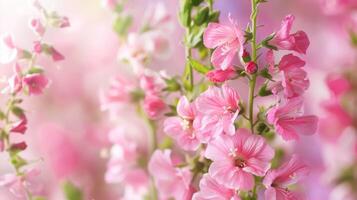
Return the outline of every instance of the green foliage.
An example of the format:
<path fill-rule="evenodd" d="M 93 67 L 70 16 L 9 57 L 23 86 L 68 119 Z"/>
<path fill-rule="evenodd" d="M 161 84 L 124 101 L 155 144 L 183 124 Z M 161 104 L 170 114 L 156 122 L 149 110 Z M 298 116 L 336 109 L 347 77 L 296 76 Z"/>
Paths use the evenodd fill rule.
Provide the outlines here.
<path fill-rule="evenodd" d="M 198 61 L 190 58 L 189 61 L 189 62 L 193 69 L 194 69 L 199 73 L 204 74 L 204 75 L 211 70 L 211 68 L 202 64 Z"/>
<path fill-rule="evenodd" d="M 259 95 L 260 96 L 265 97 L 263 96 L 268 96 L 272 95 L 271 89 L 270 91 L 267 87 L 267 84 L 264 84 L 260 89 L 258 93 Z"/>
<path fill-rule="evenodd" d="M 83 199 L 83 195 L 80 189 L 72 183 L 68 181 L 66 181 L 63 185 L 62 187 L 66 200 L 81 200 Z"/>
<path fill-rule="evenodd" d="M 195 24 L 198 26 L 200 26 L 206 22 L 209 18 L 209 8 L 207 7 L 203 7 L 199 9 L 194 19 Z"/>
<path fill-rule="evenodd" d="M 117 36 L 123 37 L 127 34 L 128 30 L 132 23 L 132 17 L 130 16 L 118 16 L 114 22 L 113 27 L 114 31 L 119 35 Z"/>

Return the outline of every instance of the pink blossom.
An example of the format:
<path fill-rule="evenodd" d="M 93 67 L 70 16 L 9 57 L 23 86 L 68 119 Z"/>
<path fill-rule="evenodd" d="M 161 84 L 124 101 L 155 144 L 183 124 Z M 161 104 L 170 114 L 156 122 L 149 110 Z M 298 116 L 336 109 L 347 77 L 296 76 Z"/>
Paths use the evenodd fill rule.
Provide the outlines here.
<path fill-rule="evenodd" d="M 58 27 L 61 28 L 65 28 L 70 26 L 70 22 L 68 18 L 69 17 L 63 16 L 59 18 Z"/>
<path fill-rule="evenodd" d="M 20 142 L 12 144 L 11 145 L 10 149 L 14 151 L 21 151 L 25 150 L 28 146 L 27 146 L 26 142 Z"/>
<path fill-rule="evenodd" d="M 353 121 L 352 116 L 342 107 L 340 103 L 337 99 L 333 98 L 332 100 L 326 101 L 322 103 L 322 106 L 327 113 L 327 116 L 321 119 L 319 128 L 319 132 L 322 137 L 323 138 L 329 140 L 327 141 L 335 142 L 338 137 L 342 134 L 345 129 L 351 125 L 352 125 Z"/>
<path fill-rule="evenodd" d="M 336 97 L 338 97 L 344 94 L 352 89 L 352 85 L 351 84 L 343 75 L 334 73 L 327 76 L 326 81 L 326 83 L 328 87 L 332 94 Z"/>
<path fill-rule="evenodd" d="M 40 73 L 35 73 L 37 74 L 30 74 L 26 75 L 23 79 L 23 83 L 27 86 L 29 94 L 32 95 L 38 95 L 42 94 L 44 89 L 48 87 L 49 81 L 46 76 Z"/>
<path fill-rule="evenodd" d="M 42 185 L 38 184 L 36 180 L 34 179 L 39 176 L 40 172 L 40 171 L 36 169 L 33 169 L 29 170 L 25 170 L 24 174 L 20 176 L 18 176 L 15 174 L 6 174 L 0 177 L 0 186 L 2 186 L 8 188 L 9 190 L 16 198 L 25 200 L 26 198 L 27 200 L 27 192 L 29 192 L 33 195 L 40 195 L 43 193 L 43 189 Z"/>
<path fill-rule="evenodd" d="M 257 72 L 258 68 L 255 62 L 251 61 L 247 63 L 245 67 L 245 71 L 249 74 L 253 74 Z"/>
<path fill-rule="evenodd" d="M 172 17 L 167 9 L 162 2 L 160 2 L 156 3 L 151 7 L 148 8 L 148 12 L 145 13 L 144 21 L 148 23 L 147 25 L 150 30 L 152 29 L 156 29 L 171 30 L 172 28 Z"/>
<path fill-rule="evenodd" d="M 315 115 L 308 115 L 302 116 L 302 113 L 300 111 L 303 105 L 303 99 L 298 97 L 289 100 L 284 104 L 275 106 L 275 107 L 269 110 L 267 114 L 267 118 L 268 122 L 274 125 L 276 132 L 282 136 L 284 140 L 295 140 L 299 139 L 299 134 L 307 135 L 311 135 L 316 132 L 318 119 Z"/>
<path fill-rule="evenodd" d="M 104 7 L 114 10 L 116 7 L 118 3 L 117 1 L 119 0 L 101 0 L 101 2 L 103 6 Z"/>
<path fill-rule="evenodd" d="M 193 190 L 191 185 L 190 185 L 192 177 L 190 170 L 186 168 L 176 168 L 171 158 L 171 150 L 166 150 L 162 151 L 157 149 L 153 154 L 149 162 L 148 168 L 150 173 L 154 178 L 155 184 L 158 189 L 160 199 L 167 199 L 171 198 L 183 200 L 190 200 L 192 196 Z"/>
<path fill-rule="evenodd" d="M 230 25 L 225 25 L 217 23 L 209 23 L 207 28 L 205 31 L 203 36 L 204 44 L 207 48 L 215 49 L 212 55 L 211 60 L 212 64 L 217 68 L 224 70 L 231 66 L 234 58 L 238 52 L 241 56 L 243 53 L 243 34 L 237 24 L 230 19 L 231 23 Z"/>
<path fill-rule="evenodd" d="M 57 62 L 65 59 L 65 57 L 53 47 L 50 48 L 50 53 L 52 57 L 52 60 L 55 62 Z"/>
<path fill-rule="evenodd" d="M 107 170 L 105 176 L 106 181 L 109 183 L 120 183 L 130 178 L 130 172 L 135 168 L 138 157 L 138 148 L 137 144 L 133 141 L 128 139 L 124 134 L 124 129 L 119 127 L 112 130 L 109 134 L 109 139 L 113 144 L 110 150 L 110 159 L 108 163 Z"/>
<path fill-rule="evenodd" d="M 207 174 L 205 174 L 200 181 L 199 185 L 200 189 L 200 191 L 194 194 L 192 200 L 240 200 L 240 199 L 235 190 L 227 188 L 217 182 Z"/>
<path fill-rule="evenodd" d="M 268 171 L 268 172 L 263 181 L 264 186 L 268 189 L 265 192 L 265 200 L 289 200 L 302 199 L 298 198 L 298 194 L 288 190 L 288 186 L 296 183 L 303 177 L 307 176 L 308 172 L 307 166 L 294 154 L 291 159 L 286 163 L 277 169 L 272 170 Z"/>
<path fill-rule="evenodd" d="M 170 117 L 165 120 L 164 125 L 164 132 L 173 138 L 178 143 L 179 147 L 185 150 L 196 150 L 199 146 L 199 142 L 196 136 L 195 130 L 193 126 L 193 122 L 195 118 L 196 113 L 196 109 L 194 104 L 190 104 L 189 100 L 184 96 L 182 96 L 179 101 L 177 106 L 177 110 L 178 116 L 176 117 Z"/>
<path fill-rule="evenodd" d="M 212 86 L 198 97 L 196 101 L 196 106 L 198 111 L 200 112 L 197 120 L 195 120 L 195 127 L 199 128 L 198 135 L 199 139 L 203 142 L 208 142 L 212 137 L 216 137 L 224 132 L 233 135 L 235 132 L 234 122 L 238 115 L 240 110 L 240 98 L 237 91 L 231 87 L 227 85 L 223 85 L 222 87 L 216 87 Z"/>
<path fill-rule="evenodd" d="M 33 46 L 33 51 L 38 54 L 40 54 L 42 51 L 42 45 L 40 41 L 34 41 Z"/>
<path fill-rule="evenodd" d="M 133 82 L 129 79 L 121 75 L 116 76 L 110 80 L 110 84 L 108 90 L 105 92 L 101 93 L 100 97 L 101 103 L 101 108 L 104 110 L 108 110 L 118 106 L 119 105 L 129 103 L 132 99 L 131 93 L 135 90 L 136 86 L 134 82 Z"/>
<path fill-rule="evenodd" d="M 39 130 L 39 140 L 41 153 L 44 157 L 44 159 L 57 180 L 61 180 L 76 175 L 76 172 L 86 172 L 87 169 L 84 169 L 84 161 L 83 154 L 80 153 L 80 146 L 74 139 L 69 136 L 74 134 L 70 132 L 57 124 L 48 123 L 42 124 Z M 51 137 L 51 140 L 47 139 Z"/>
<path fill-rule="evenodd" d="M 301 68 L 305 65 L 305 62 L 298 57 L 293 55 L 294 54 L 289 54 L 282 57 L 282 58 L 279 64 L 279 70 L 283 72 L 283 79 L 282 84 L 284 88 L 284 93 L 287 98 L 292 98 L 300 96 L 307 90 L 310 84 L 310 83 L 307 77 L 307 73 Z"/>
<path fill-rule="evenodd" d="M 14 74 L 9 78 L 8 83 L 8 87 L 6 88 L 10 90 L 10 93 L 15 94 L 21 91 L 22 89 L 23 84 L 22 81 L 22 75 L 20 66 L 17 62 L 14 66 L 14 70 L 13 68 Z"/>
<path fill-rule="evenodd" d="M 0 36 L 0 63 L 3 64 L 7 64 L 15 60 L 17 56 L 18 52 L 17 48 L 15 46 L 11 35 L 9 34 L 5 34 Z"/>
<path fill-rule="evenodd" d="M 353 10 L 352 9 L 357 7 L 357 2 L 354 0 L 322 0 L 322 5 L 326 14 L 333 14 L 346 13 L 349 9 Z"/>
<path fill-rule="evenodd" d="M 285 17 L 285 18 L 282 22 L 281 28 L 280 29 L 276 34 L 272 41 L 271 42 L 272 45 L 274 45 L 280 49 L 285 50 L 291 50 L 295 51 L 299 53 L 306 54 L 307 49 L 310 43 L 308 37 L 305 32 L 301 31 L 291 34 L 291 30 L 293 22 L 294 22 L 295 18 L 293 15 L 289 15 Z"/>
<path fill-rule="evenodd" d="M 220 69 L 216 69 L 209 71 L 206 75 L 207 78 L 212 82 L 216 83 L 220 83 L 224 82 L 233 78 L 237 75 L 237 73 L 234 69 L 233 67 L 230 67 L 225 70 Z"/>
<path fill-rule="evenodd" d="M 11 127 L 10 132 L 13 132 L 23 134 L 26 132 L 27 128 L 27 119 L 25 115 L 23 115 L 20 120 L 20 121 L 17 122 L 13 124 L 12 129 Z"/>
<path fill-rule="evenodd" d="M 213 161 L 209 169 L 209 175 L 219 183 L 229 188 L 235 189 L 246 190 L 252 189 L 254 185 L 254 175 L 259 176 L 264 176 L 267 171 L 270 167 L 270 162 L 274 155 L 274 150 L 266 143 L 264 138 L 260 136 L 251 134 L 247 129 L 239 129 L 235 135 L 222 135 L 209 143 L 205 152 L 205 156 Z"/>
<path fill-rule="evenodd" d="M 38 34 L 39 36 L 43 36 L 45 32 L 45 28 L 40 19 L 38 18 L 33 18 L 32 20 L 31 18 L 29 25 L 30 23 L 30 28 L 32 29 L 34 33 Z"/>
<path fill-rule="evenodd" d="M 158 117 L 163 113 L 166 108 L 166 104 L 165 103 L 159 96 L 155 95 L 148 94 L 147 96 L 146 94 L 144 100 L 143 105 L 144 109 L 149 118 L 153 119 Z"/>

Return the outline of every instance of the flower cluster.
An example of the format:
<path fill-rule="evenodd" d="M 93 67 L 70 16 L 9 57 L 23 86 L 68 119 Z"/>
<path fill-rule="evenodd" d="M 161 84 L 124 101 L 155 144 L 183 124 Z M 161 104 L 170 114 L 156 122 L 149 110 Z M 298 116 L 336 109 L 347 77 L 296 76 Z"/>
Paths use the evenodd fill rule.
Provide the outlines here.
<path fill-rule="evenodd" d="M 219 11 L 213 10 L 213 0 L 183 0 L 179 14 L 180 21 L 186 32 L 184 40 L 186 57 L 186 63 L 181 80 L 176 76 L 171 77 L 161 73 L 156 73 L 148 67 L 155 56 L 160 55 L 165 33 L 154 24 L 167 22 L 168 16 L 159 13 L 150 18 L 152 23 L 145 23 L 140 33 L 115 29 L 122 43 L 119 49 L 119 59 L 131 65 L 134 76 L 130 79 L 118 76 L 113 80 L 108 91 L 101 96 L 103 108 L 109 110 L 113 119 L 117 121 L 116 128 L 108 135 L 112 145 L 106 179 L 110 182 L 124 184 L 123 197 L 128 192 L 127 187 L 142 188 L 140 194 L 151 199 L 237 199 L 251 200 L 260 198 L 258 194 L 264 194 L 266 200 L 301 199 L 302 195 L 291 187 L 308 174 L 307 166 L 296 154 L 287 159 L 276 155 L 273 140 L 277 134 L 286 142 L 299 139 L 303 135 L 311 135 L 316 132 L 318 120 L 316 116 L 303 114 L 304 94 L 310 84 L 301 55 L 306 54 L 310 42 L 305 31 L 292 32 L 292 28 L 295 18 L 292 14 L 285 17 L 279 29 L 258 42 L 258 30 L 257 21 L 259 6 L 266 1 L 252 0 L 252 9 L 251 22 L 245 31 L 230 15 L 228 25 L 218 22 Z M 125 109 L 135 105 L 141 118 L 151 129 L 151 136 L 141 136 L 151 143 L 145 145 L 131 137 L 133 131 L 126 128 L 128 122 L 121 119 Z M 117 10 L 119 3 L 111 7 L 118 15 L 115 27 L 125 27 L 129 15 Z M 249 95 L 244 97 L 234 84 L 237 79 L 248 82 Z M 258 97 L 271 103 L 258 103 Z M 133 180 L 133 176 L 142 180 L 140 184 Z M 277 63 L 275 55 L 281 56 Z M 195 81 L 199 74 L 201 79 Z"/>
<path fill-rule="evenodd" d="M 1 186 L 7 187 L 17 198 L 24 199 L 41 195 L 41 186 L 36 184 L 34 179 L 40 172 L 36 169 L 23 169 L 29 162 L 19 154 L 27 148 L 26 141 L 17 142 L 14 138 L 18 134 L 26 134 L 28 120 L 24 110 L 20 105 L 24 100 L 23 94 L 31 96 L 37 95 L 41 95 L 49 85 L 50 81 L 46 76 L 43 68 L 39 67 L 37 60 L 41 55 L 47 55 L 55 62 L 63 60 L 64 56 L 50 44 L 44 42 L 44 36 L 48 28 L 64 28 L 70 25 L 67 17 L 60 16 L 55 12 L 49 12 L 43 8 L 38 1 L 33 1 L 33 6 L 37 12 L 39 17 L 32 18 L 29 22 L 29 27 L 37 37 L 33 42 L 32 50 L 27 50 L 19 47 L 11 34 L 3 34 L 0 39 L 0 64 L 13 65 L 13 73 L 6 82 L 2 92 L 7 101 L 3 109 L 0 110 L 1 129 L 0 142 L 0 152 L 7 152 L 12 165 L 15 169 L 16 173 L 6 174 L 1 177 Z"/>

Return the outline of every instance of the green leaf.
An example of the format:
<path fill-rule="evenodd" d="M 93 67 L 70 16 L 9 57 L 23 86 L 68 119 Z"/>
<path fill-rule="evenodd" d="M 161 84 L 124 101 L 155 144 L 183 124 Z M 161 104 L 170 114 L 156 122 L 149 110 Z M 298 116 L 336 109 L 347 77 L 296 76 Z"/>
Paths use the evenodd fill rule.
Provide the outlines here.
<path fill-rule="evenodd" d="M 272 94 L 271 90 L 267 89 L 267 84 L 264 84 L 260 89 L 258 95 L 259 93 L 259 96 L 265 97 L 263 96 L 268 96 L 272 95 Z"/>
<path fill-rule="evenodd" d="M 43 73 L 44 70 L 42 68 L 38 67 L 31 67 L 27 72 L 27 74 L 34 74 Z"/>
<path fill-rule="evenodd" d="M 192 48 L 197 47 L 203 40 L 203 34 L 205 29 L 204 27 L 200 27 L 195 29 L 188 35 L 187 44 L 188 46 Z"/>
<path fill-rule="evenodd" d="M 121 37 L 125 36 L 127 33 L 129 28 L 132 23 L 132 17 L 128 15 L 126 16 L 118 16 L 114 22 L 113 27 L 114 31 Z"/>
<path fill-rule="evenodd" d="M 190 0 L 192 1 L 192 5 L 195 6 L 199 6 L 203 1 L 204 0 Z"/>
<path fill-rule="evenodd" d="M 31 59 L 32 57 L 32 53 L 26 50 L 22 50 L 22 58 L 27 59 Z"/>
<path fill-rule="evenodd" d="M 189 61 L 189 62 L 193 69 L 194 69 L 198 72 L 202 74 L 206 74 L 207 73 L 211 70 L 210 67 L 204 65 L 200 63 L 200 62 L 190 58 Z"/>
<path fill-rule="evenodd" d="M 220 15 L 220 11 L 213 11 L 215 12 L 211 12 L 209 16 L 209 21 L 212 22 L 218 22 L 219 20 Z"/>
<path fill-rule="evenodd" d="M 14 115 L 18 117 L 22 117 L 24 114 L 24 110 L 21 108 L 17 106 L 12 106 L 11 111 Z"/>
<path fill-rule="evenodd" d="M 83 199 L 83 195 L 80 189 L 76 186 L 70 182 L 68 181 L 67 181 L 63 184 L 62 188 L 65 195 L 66 200 L 81 200 Z"/>
<path fill-rule="evenodd" d="M 184 88 L 188 91 L 192 91 L 193 89 L 193 85 L 191 83 L 190 77 L 190 73 L 192 73 L 191 71 L 191 67 L 189 62 L 187 62 L 185 66 L 185 68 L 182 78 Z"/>
<path fill-rule="evenodd" d="M 202 7 L 197 13 L 194 19 L 195 24 L 199 26 L 206 22 L 208 20 L 209 14 L 209 8 L 207 7 Z"/>
<path fill-rule="evenodd" d="M 191 22 L 191 16 L 192 6 L 190 0 L 185 0 L 183 3 L 182 8 L 179 14 L 180 21 L 183 26 L 185 27 L 189 27 Z"/>
<path fill-rule="evenodd" d="M 268 68 L 266 68 L 262 69 L 259 73 L 259 75 L 267 79 L 272 80 L 272 76 L 269 72 Z"/>
<path fill-rule="evenodd" d="M 168 91 L 172 92 L 179 91 L 181 88 L 180 84 L 177 82 L 175 78 L 171 78 L 173 79 L 164 79 L 166 83 L 166 88 L 165 86 L 164 91 Z"/>

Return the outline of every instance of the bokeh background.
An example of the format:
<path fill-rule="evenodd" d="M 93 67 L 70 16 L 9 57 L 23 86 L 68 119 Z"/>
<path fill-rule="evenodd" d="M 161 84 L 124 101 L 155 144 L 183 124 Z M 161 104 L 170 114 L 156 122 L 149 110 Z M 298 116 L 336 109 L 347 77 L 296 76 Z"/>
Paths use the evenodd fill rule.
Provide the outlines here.
<path fill-rule="evenodd" d="M 116 73 L 125 73 L 126 66 L 118 64 L 117 57 L 119 41 L 112 29 L 113 13 L 107 8 L 103 7 L 101 0 L 41 0 L 45 7 L 50 10 L 55 10 L 69 18 L 71 22 L 70 28 L 49 32 L 46 36 L 46 40 L 51 41 L 66 57 L 65 61 L 54 64 L 44 58 L 39 61 L 45 69 L 48 76 L 52 81 L 50 88 L 42 96 L 29 99 L 25 106 L 29 119 L 29 130 L 26 135 L 30 145 L 25 157 L 34 158 L 34 164 L 41 166 L 42 170 L 41 181 L 46 183 L 46 191 L 52 199 L 63 199 L 60 186 L 62 181 L 68 179 L 83 187 L 89 199 L 106 200 L 115 199 L 119 191 L 118 186 L 106 184 L 103 177 L 106 169 L 105 149 L 109 146 L 107 135 L 110 124 L 107 115 L 100 110 L 99 94 L 108 84 L 109 79 Z M 311 44 L 306 57 L 311 86 L 306 95 L 306 109 L 308 113 L 314 113 L 322 117 L 326 114 L 321 107 L 321 102 L 329 98 L 329 92 L 325 84 L 326 75 L 354 65 L 357 50 L 351 46 L 347 29 L 349 22 L 344 13 L 329 13 L 319 0 L 271 0 L 262 6 L 258 21 L 265 26 L 261 27 L 261 33 L 266 34 L 279 27 L 283 17 L 288 14 L 294 14 L 296 18 L 294 29 L 304 30 L 309 36 Z M 316 200 L 331 199 L 331 192 L 335 189 L 326 184 L 326 170 L 335 156 L 328 150 L 329 146 L 321 138 L 320 133 L 286 145 L 289 150 L 297 153 L 306 160 L 312 171 L 303 185 L 309 199 Z M 0 33 L 12 33 L 16 43 L 29 49 L 34 36 L 28 26 L 28 21 L 33 12 L 30 4 L 23 0 L 0 0 Z M 183 31 L 178 22 L 174 21 L 175 31 L 170 35 L 171 55 L 167 60 L 152 62 L 151 67 L 158 70 L 164 70 L 173 75 L 183 70 L 184 52 L 182 41 Z M 216 0 L 214 7 L 221 10 L 221 20 L 226 22 L 229 12 L 241 24 L 247 24 L 250 11 L 250 2 L 245 0 Z M 130 0 L 127 7 L 136 19 L 134 26 L 140 24 L 140 17 L 149 5 L 162 1 L 174 18 L 178 15 L 179 0 Z M 11 172 L 11 167 L 6 163 L 7 158 L 1 155 L 0 173 Z M 0 189 L 0 199 L 11 199 L 12 197 L 6 189 Z M 11 70 L 11 66 L 3 65 L 0 70 L 0 76 L 5 76 Z M 147 128 L 138 126 L 138 130 Z"/>

